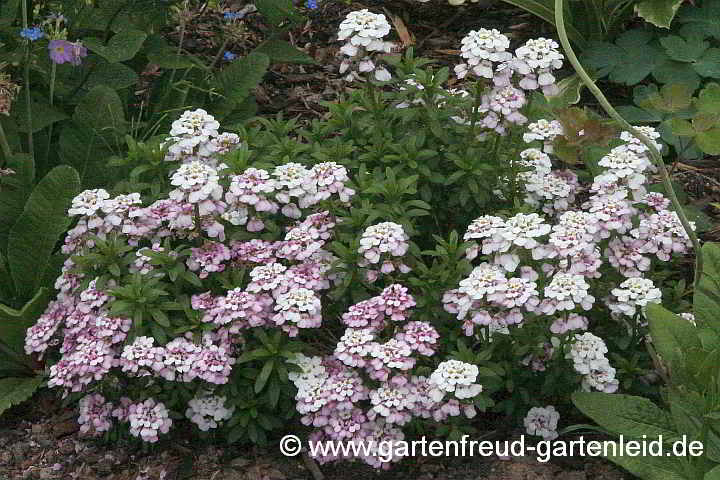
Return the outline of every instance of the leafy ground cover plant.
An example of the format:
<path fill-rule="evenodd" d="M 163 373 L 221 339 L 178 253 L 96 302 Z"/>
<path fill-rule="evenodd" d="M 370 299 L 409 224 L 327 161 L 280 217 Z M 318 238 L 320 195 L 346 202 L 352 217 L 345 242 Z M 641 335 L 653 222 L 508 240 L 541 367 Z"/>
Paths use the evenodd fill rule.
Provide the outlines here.
<path fill-rule="evenodd" d="M 153 444 L 186 419 L 203 431 L 220 428 L 227 440 L 267 441 L 268 433 L 297 412 L 315 440 L 395 440 L 422 433 L 455 438 L 475 428 L 467 419 L 489 409 L 522 419 L 531 435 L 554 438 L 571 393 L 579 389 L 609 392 L 639 390 L 655 366 L 641 350 L 647 331 L 645 307 L 669 297 L 681 310 L 687 307 L 666 283 L 662 265 L 692 246 L 667 198 L 648 190 L 648 147 L 628 132 L 618 132 L 586 112 L 571 109 L 557 118 L 529 118 L 531 91 L 554 91 L 553 71 L 562 57 L 553 41 L 538 39 L 512 51 L 508 37 L 483 28 L 467 35 L 457 74 L 478 79 L 465 94 L 441 88 L 450 72 L 419 67 L 426 61 L 410 56 L 388 60 L 396 66 L 396 83 L 370 84 L 332 108 L 328 119 L 300 129 L 294 121 L 266 120 L 233 133 L 220 133 L 218 120 L 203 110 L 186 111 L 171 127 L 168 138 L 132 144 L 125 166 L 132 174 L 112 192 L 92 188 L 75 197 L 68 214 L 78 219 L 62 247 L 69 257 L 56 284 L 60 293 L 26 335 L 25 352 L 48 359 L 50 385 L 62 389 L 80 408 L 79 421 L 87 435 L 128 434 Z M 594 145 L 589 175 L 578 176 L 565 161 Z M 403 453 L 367 452 L 356 459 L 387 469 Z M 355 27 L 347 37 L 380 37 Z M 657 142 L 659 134 L 646 126 L 641 132 Z"/>
<path fill-rule="evenodd" d="M 696 158 L 702 153 L 717 154 L 717 136 L 700 125 L 698 131 L 672 127 L 673 123 L 693 118 L 694 111 L 691 106 L 691 99 L 700 88 L 711 86 L 713 81 L 719 78 L 718 61 L 720 55 L 717 19 L 720 11 L 720 1 L 708 0 L 697 6 L 686 5 L 679 10 L 676 21 L 669 31 L 648 26 L 631 29 L 621 34 L 614 43 L 596 42 L 589 45 L 582 53 L 583 63 L 592 68 L 597 79 L 607 78 L 611 82 L 634 87 L 632 96 L 635 105 L 619 107 L 618 111 L 631 123 L 656 123 L 664 141 L 673 146 L 680 158 Z"/>
<path fill-rule="evenodd" d="M 695 315 L 685 313 L 677 315 L 658 305 L 649 306 L 647 312 L 653 349 L 660 371 L 664 372 L 666 384 L 663 390 L 663 408 L 642 397 L 625 395 L 608 396 L 601 393 L 577 393 L 573 395 L 573 403 L 608 432 L 634 439 L 659 440 L 661 435 L 664 448 L 669 449 L 674 442 L 685 437 L 687 442 L 699 442 L 703 447 L 703 454 L 690 456 L 648 456 L 632 457 L 616 453 L 608 458 L 643 479 L 716 479 L 720 473 L 720 437 L 718 433 L 718 373 L 715 364 L 719 354 L 719 327 L 717 319 L 719 276 L 720 249 L 717 244 L 710 243 L 703 245 L 703 256 L 707 260 L 705 274 L 694 297 Z"/>

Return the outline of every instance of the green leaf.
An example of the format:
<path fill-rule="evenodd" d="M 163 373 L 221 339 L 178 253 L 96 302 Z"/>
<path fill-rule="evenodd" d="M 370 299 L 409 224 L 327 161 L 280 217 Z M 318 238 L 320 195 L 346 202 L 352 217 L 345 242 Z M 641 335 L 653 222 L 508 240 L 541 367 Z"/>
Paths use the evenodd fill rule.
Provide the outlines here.
<path fill-rule="evenodd" d="M 684 474 L 683 465 L 678 457 L 649 456 L 645 457 L 641 456 L 636 456 L 622 455 L 618 446 L 618 451 L 619 455 L 608 455 L 607 458 L 630 472 L 641 479 L 646 480 L 689 480 Z M 612 448 L 608 447 L 608 451 L 612 452 Z"/>
<path fill-rule="evenodd" d="M 60 133 L 60 156 L 63 162 L 72 166 L 79 172 L 83 188 L 96 188 L 106 185 L 110 178 L 109 173 L 115 170 L 107 165 L 106 160 L 112 153 L 105 145 L 103 139 L 96 135 L 89 129 L 71 122 L 65 125 Z"/>
<path fill-rule="evenodd" d="M 20 11 L 20 0 L 6 0 L 0 8 L 0 27 L 9 27 L 14 22 Z"/>
<path fill-rule="evenodd" d="M 671 59 L 682 62 L 694 62 L 698 60 L 709 47 L 709 43 L 703 40 L 703 37 L 695 36 L 691 36 L 686 39 L 676 35 L 668 35 L 660 38 L 660 44 L 664 47 L 666 52 Z"/>
<path fill-rule="evenodd" d="M 231 63 L 216 75 L 216 82 L 223 94 L 228 100 L 239 103 L 243 102 L 249 95 L 251 90 L 258 85 L 267 71 L 270 61 L 267 55 L 256 53 L 252 53 L 242 59 L 235 61 Z"/>
<path fill-rule="evenodd" d="M 21 403 L 29 399 L 42 384 L 44 380 L 42 376 L 37 376 L 33 377 L 13 377 L 0 379 L 0 415 L 13 406 Z"/>
<path fill-rule="evenodd" d="M 564 108 L 576 104 L 580 101 L 582 89 L 584 88 L 584 83 L 577 73 L 574 74 L 559 81 L 557 84 L 559 90 L 556 95 L 548 96 L 547 97 L 548 102 L 552 108 Z"/>
<path fill-rule="evenodd" d="M 107 86 L 114 90 L 119 90 L 136 84 L 138 80 L 138 76 L 132 69 L 121 63 L 110 63 L 102 59 L 100 60 L 91 71 L 86 82 L 86 86 L 89 90 L 96 86 L 103 85 Z"/>
<path fill-rule="evenodd" d="M 36 97 L 32 99 L 31 103 L 32 125 L 32 132 L 35 133 L 52 124 L 68 118 L 68 116 L 61 111 L 49 105 L 48 101 Z M 29 126 L 27 116 L 27 111 L 25 102 L 16 101 L 13 105 L 12 116 L 17 120 L 18 126 L 18 130 L 22 132 L 28 132 Z"/>
<path fill-rule="evenodd" d="M 709 130 L 698 133 L 695 139 L 696 146 L 705 153 L 711 155 L 720 155 L 720 126 Z"/>
<path fill-rule="evenodd" d="M 700 75 L 704 77 L 720 78 L 720 48 L 711 48 L 704 52 L 701 58 L 699 59 L 692 65 L 694 70 Z"/>
<path fill-rule="evenodd" d="M 20 299 L 28 299 L 42 286 L 41 281 L 50 259 L 60 237 L 66 230 L 70 223 L 67 212 L 72 200 L 80 191 L 80 180 L 77 172 L 70 166 L 58 166 L 49 172 L 37 185 L 30 196 L 22 214 L 10 233 L 8 241 L 8 263 Z"/>
<path fill-rule="evenodd" d="M 12 169 L 16 172 L 15 175 L 0 178 L 0 188 L 2 188 L 2 194 L 0 194 L 0 247 L 4 252 L 7 238 L 12 227 L 16 223 L 22 212 L 33 187 L 35 174 L 35 170 L 33 158 L 27 154 L 15 154 L 8 161 L 5 166 Z"/>
<path fill-rule="evenodd" d="M 254 390 L 256 394 L 262 391 L 266 384 L 269 377 L 273 370 L 275 364 L 275 360 L 271 360 L 265 363 L 259 375 L 256 380 L 254 387 Z"/>
<path fill-rule="evenodd" d="M 653 346 L 666 362 L 672 367 L 676 366 L 683 358 L 683 353 L 691 349 L 701 347 L 700 341 L 692 324 L 657 304 L 651 304 L 647 306 L 646 314 L 649 323 Z"/>
<path fill-rule="evenodd" d="M 98 85 L 89 91 L 83 98 L 77 107 L 73 116 L 73 120 L 78 124 L 93 131 L 101 137 L 106 138 L 119 137 L 124 131 L 125 123 L 125 117 L 122 103 L 117 93 L 110 87 L 103 85 Z"/>
<path fill-rule="evenodd" d="M 700 86 L 701 78 L 693 69 L 689 68 L 687 63 L 680 62 L 667 58 L 658 63 L 652 71 L 652 75 L 655 80 L 662 84 L 684 84 L 694 92 Z"/>
<path fill-rule="evenodd" d="M 692 125 L 689 121 L 681 119 L 676 117 L 672 117 L 669 122 L 669 125 L 674 135 L 683 136 L 687 136 L 691 137 L 695 135 L 695 131 Z"/>
<path fill-rule="evenodd" d="M 658 407 L 649 400 L 641 397 L 619 394 L 577 392 L 572 395 L 572 401 L 579 410 L 604 428 L 614 433 L 640 439 L 644 434 L 652 438 L 662 435 L 666 441 L 678 436 L 668 413 Z"/>
<path fill-rule="evenodd" d="M 157 51 L 149 52 L 147 56 L 149 63 L 155 64 L 161 68 L 168 69 L 177 69 L 192 68 L 198 66 L 197 61 L 186 55 L 178 55 L 176 50 L 169 48 L 162 51 Z"/>
<path fill-rule="evenodd" d="M 283 63 L 306 64 L 316 64 L 315 60 L 307 54 L 285 41 L 281 40 L 268 40 L 257 47 L 253 52 L 267 55 L 272 63 Z"/>
<path fill-rule="evenodd" d="M 704 480 L 720 480 L 720 465 L 714 468 L 706 473 L 703 479 Z"/>
<path fill-rule="evenodd" d="M 709 83 L 701 90 L 695 102 L 695 106 L 699 112 L 713 114 L 720 114 L 720 84 L 716 83 Z"/>
<path fill-rule="evenodd" d="M 693 33 L 702 34 L 706 36 L 713 36 L 717 39 L 720 39 L 720 3 L 713 1 L 705 1 L 699 6 L 691 5 L 687 5 L 678 12 L 677 20 L 684 25 L 683 32 L 690 30 L 686 27 L 691 27 Z"/>
<path fill-rule="evenodd" d="M 669 28 L 672 21 L 676 13 L 684 0 L 641 0 L 635 7 L 635 13 L 646 21 L 658 27 L 665 28 Z"/>
<path fill-rule="evenodd" d="M 34 297 L 23 306 L 21 310 L 16 310 L 5 305 L 0 304 L 0 339 L 20 356 L 24 356 L 24 344 L 26 329 L 32 326 L 45 309 L 48 303 L 49 297 L 48 289 L 42 288 L 36 292 Z"/>
<path fill-rule="evenodd" d="M 301 17 L 296 12 L 292 4 L 291 0 L 257 0 L 255 4 L 259 12 L 267 18 L 273 26 L 279 26 L 279 24 L 286 20 L 297 20 Z"/>
<path fill-rule="evenodd" d="M 653 37 L 651 33 L 640 30 L 629 30 L 618 37 L 616 44 L 600 43 L 592 43 L 584 56 L 584 61 L 590 66 L 596 69 L 598 77 L 608 76 L 612 82 L 628 85 L 633 85 L 642 81 L 666 58 L 663 52 L 651 42 Z"/>
<path fill-rule="evenodd" d="M 115 34 L 105 46 L 99 38 L 84 38 L 84 44 L 87 48 L 101 56 L 111 63 L 126 61 L 132 59 L 138 52 L 147 37 L 146 33 L 136 30 L 126 30 Z"/>

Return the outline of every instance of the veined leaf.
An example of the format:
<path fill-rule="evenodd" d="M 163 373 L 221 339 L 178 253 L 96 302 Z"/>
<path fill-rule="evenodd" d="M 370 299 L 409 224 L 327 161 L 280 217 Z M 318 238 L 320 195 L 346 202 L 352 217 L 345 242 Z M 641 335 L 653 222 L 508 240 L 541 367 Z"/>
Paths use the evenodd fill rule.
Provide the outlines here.
<path fill-rule="evenodd" d="M 43 383 L 45 378 L 39 376 L 33 377 L 13 377 L 0 379 L 0 415 L 9 408 L 13 406 L 28 400 Z"/>

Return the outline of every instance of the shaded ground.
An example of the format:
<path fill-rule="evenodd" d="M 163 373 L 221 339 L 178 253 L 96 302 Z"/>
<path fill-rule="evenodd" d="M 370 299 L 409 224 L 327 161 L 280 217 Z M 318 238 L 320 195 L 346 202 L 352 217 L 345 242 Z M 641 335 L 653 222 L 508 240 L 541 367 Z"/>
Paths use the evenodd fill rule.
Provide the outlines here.
<path fill-rule="evenodd" d="M 8 412 L 0 421 L 0 480 L 38 479 L 45 480 L 268 480 L 312 480 L 313 476 L 301 457 L 283 458 L 275 445 L 265 448 L 226 447 L 212 438 L 199 439 L 195 434 L 186 436 L 195 440 L 182 440 L 183 434 L 173 435 L 178 441 L 162 441 L 147 450 L 140 448 L 137 442 L 117 441 L 105 443 L 79 436 L 76 411 L 62 407 L 52 392 L 44 391 L 29 402 Z M 408 459 L 390 471 L 378 472 L 366 465 L 358 463 L 327 464 L 319 467 L 326 480 L 392 480 L 409 478 L 420 480 L 621 480 L 630 478 L 600 459 L 560 458 L 543 465 L 530 457 L 502 461 L 495 458 L 462 458 Z"/>

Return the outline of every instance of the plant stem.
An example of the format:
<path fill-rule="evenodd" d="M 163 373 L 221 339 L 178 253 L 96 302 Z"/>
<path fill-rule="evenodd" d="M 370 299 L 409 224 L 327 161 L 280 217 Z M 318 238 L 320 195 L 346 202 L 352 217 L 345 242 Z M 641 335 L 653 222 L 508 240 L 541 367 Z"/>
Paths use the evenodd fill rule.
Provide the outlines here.
<path fill-rule="evenodd" d="M 220 59 L 224 52 L 226 47 L 229 42 L 229 38 L 226 36 L 219 50 L 213 60 L 210 66 L 210 70 L 212 70 L 216 65 Z"/>
<path fill-rule="evenodd" d="M 0 145 L 2 149 L 5 159 L 5 163 L 9 161 L 11 156 L 12 156 L 12 152 L 6 137 L 5 132 L 2 126 L 2 124 L 0 121 Z"/>
<path fill-rule="evenodd" d="M 651 158 L 660 171 L 663 184 L 681 223 L 695 250 L 696 256 L 694 279 L 694 285 L 697 289 L 701 278 L 703 266 L 700 242 L 691 225 L 680 203 L 670 180 L 669 174 L 660 153 L 650 139 L 631 125 L 615 110 L 601 91 L 583 68 L 576 56 L 570 44 L 565 27 L 563 15 L 563 0 L 555 0 L 555 22 L 560 41 L 567 57 L 584 84 L 592 93 L 609 116 L 615 120 L 620 126 L 642 142 L 648 148 Z"/>
<path fill-rule="evenodd" d="M 56 75 L 56 65 L 53 61 L 51 68 L 50 86 L 49 95 L 49 102 L 51 109 L 54 105 L 54 94 Z M 47 146 L 44 158 L 46 163 L 48 163 L 54 124 L 51 123 L 48 128 Z"/>
<path fill-rule="evenodd" d="M 28 134 L 28 151 L 31 157 L 34 161 L 34 147 L 32 127 L 32 119 L 29 75 L 30 71 L 29 69 L 30 57 L 30 41 L 26 39 L 26 51 L 24 67 L 24 82 L 27 112 Z M 23 28 L 28 29 L 28 20 L 27 1 L 25 0 L 21 0 Z"/>

